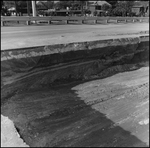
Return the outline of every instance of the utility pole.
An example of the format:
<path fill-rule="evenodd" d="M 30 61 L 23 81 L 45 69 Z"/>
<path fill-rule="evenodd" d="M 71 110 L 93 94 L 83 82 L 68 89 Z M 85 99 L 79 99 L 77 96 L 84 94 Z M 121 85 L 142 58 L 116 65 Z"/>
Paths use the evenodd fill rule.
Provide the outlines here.
<path fill-rule="evenodd" d="M 13 2 L 15 3 L 16 15 L 17 17 L 18 10 L 17 1 Z"/>
<path fill-rule="evenodd" d="M 83 5 L 84 1 L 81 1 L 81 14 L 83 17 Z"/>
<path fill-rule="evenodd" d="M 36 17 L 36 1 L 32 1 L 32 11 L 33 17 Z"/>
<path fill-rule="evenodd" d="M 88 9 L 88 1 L 86 1 L 86 9 Z"/>
<path fill-rule="evenodd" d="M 16 0 L 15 3 L 16 15 L 17 17 L 18 11 L 18 5 Z M 16 22 L 19 24 L 19 21 Z"/>

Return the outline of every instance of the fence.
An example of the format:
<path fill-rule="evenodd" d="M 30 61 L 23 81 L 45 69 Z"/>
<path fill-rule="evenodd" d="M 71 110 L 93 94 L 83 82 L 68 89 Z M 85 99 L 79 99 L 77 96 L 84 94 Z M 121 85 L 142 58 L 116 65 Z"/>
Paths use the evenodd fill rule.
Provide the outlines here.
<path fill-rule="evenodd" d="M 1 26 L 5 26 L 5 22 L 10 21 L 25 21 L 27 25 L 30 25 L 30 22 L 35 21 L 47 21 L 49 25 L 53 21 L 65 21 L 67 25 L 69 22 L 70 21 L 78 21 L 82 23 L 84 23 L 86 21 L 93 20 L 95 24 L 99 21 L 106 21 L 104 22 L 109 23 L 110 20 L 115 20 L 117 24 L 119 21 L 123 21 L 126 22 L 131 21 L 133 22 L 138 21 L 140 22 L 145 21 L 149 22 L 149 17 L 96 17 L 80 16 L 82 17 L 74 16 L 66 16 L 68 17 L 62 16 L 57 16 L 43 17 L 39 17 L 23 16 L 1 16 Z"/>

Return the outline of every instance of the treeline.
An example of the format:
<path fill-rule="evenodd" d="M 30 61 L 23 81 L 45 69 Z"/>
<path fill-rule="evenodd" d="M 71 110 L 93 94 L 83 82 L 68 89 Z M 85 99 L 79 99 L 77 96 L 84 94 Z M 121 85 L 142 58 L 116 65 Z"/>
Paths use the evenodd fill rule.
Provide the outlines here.
<path fill-rule="evenodd" d="M 85 11 L 85 6 L 89 4 L 89 1 L 85 0 L 74 0 L 64 1 L 60 1 L 56 3 L 55 2 L 55 1 L 48 0 L 46 1 L 39 1 L 39 4 L 36 5 L 37 10 L 46 9 L 54 9 L 58 10 L 65 9 L 68 7 L 73 10 L 81 10 L 81 12 Z M 111 6 L 110 8 L 108 5 L 104 5 L 102 6 L 102 10 L 107 11 L 107 14 L 110 15 L 117 15 L 126 16 L 127 14 L 131 14 L 131 9 L 135 2 L 136 1 L 116 1 L 118 0 L 109 1 L 105 0 L 112 5 Z M 8 8 L 15 7 L 16 16 L 17 15 L 21 13 L 28 13 L 28 15 L 31 15 L 32 11 L 32 6 L 31 1 L 27 1 L 23 0 L 19 1 L 4 1 L 2 0 L 1 3 L 1 15 L 9 15 L 9 13 Z M 143 1 L 141 0 L 138 2 Z M 87 9 L 86 11 L 88 11 Z"/>

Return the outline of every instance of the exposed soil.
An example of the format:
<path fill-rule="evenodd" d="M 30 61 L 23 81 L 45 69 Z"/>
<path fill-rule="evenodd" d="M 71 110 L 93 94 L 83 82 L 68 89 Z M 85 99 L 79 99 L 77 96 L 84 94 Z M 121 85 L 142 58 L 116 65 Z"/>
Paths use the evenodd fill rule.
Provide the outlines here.
<path fill-rule="evenodd" d="M 13 122 L 21 138 L 31 147 L 60 147 L 64 146 L 81 147 L 85 146 L 90 147 L 96 146 L 99 147 L 149 147 L 149 55 L 148 42 L 143 42 L 122 46 L 108 47 L 104 49 L 99 48 L 91 50 L 87 50 L 78 52 L 66 52 L 56 55 L 33 58 L 14 60 L 4 60 L 1 65 L 1 78 L 2 76 L 1 87 L 2 92 L 1 97 L 1 111 L 2 115 L 9 117 Z"/>
<path fill-rule="evenodd" d="M 138 147 L 148 146 L 148 128 L 149 124 L 141 125 L 138 123 L 149 118 L 149 104 L 148 106 L 149 98 L 149 79 L 148 66 L 135 71 L 122 73 L 100 80 L 96 80 L 80 84 L 83 82 L 75 82 L 71 84 L 56 86 L 33 90 L 27 90 L 14 95 L 1 107 L 2 114 L 9 117 L 14 122 L 17 129 L 20 129 L 19 133 L 26 143 L 30 146 L 101 146 L 119 146 L 123 147 L 128 146 L 140 146 Z"/>

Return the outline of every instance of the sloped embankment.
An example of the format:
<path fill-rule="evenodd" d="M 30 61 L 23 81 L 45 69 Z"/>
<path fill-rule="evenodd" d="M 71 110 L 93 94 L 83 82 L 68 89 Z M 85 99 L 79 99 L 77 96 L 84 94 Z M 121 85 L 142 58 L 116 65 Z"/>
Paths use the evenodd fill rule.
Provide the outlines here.
<path fill-rule="evenodd" d="M 149 36 L 144 36 L 142 37 L 130 38 L 114 39 L 99 41 L 84 42 L 78 43 L 63 44 L 31 48 L 8 50 L 1 52 L 1 73 L 2 79 L 1 83 L 2 95 L 2 103 L 10 96 L 16 93 L 25 89 L 32 89 L 41 87 L 49 85 L 55 85 L 60 83 L 64 83 L 70 81 L 105 77 L 111 74 L 113 74 L 119 71 L 133 70 L 137 68 L 135 64 L 145 61 L 149 59 Z M 26 82 L 30 82 L 27 85 Z M 11 89 L 8 88 L 11 87 Z"/>

